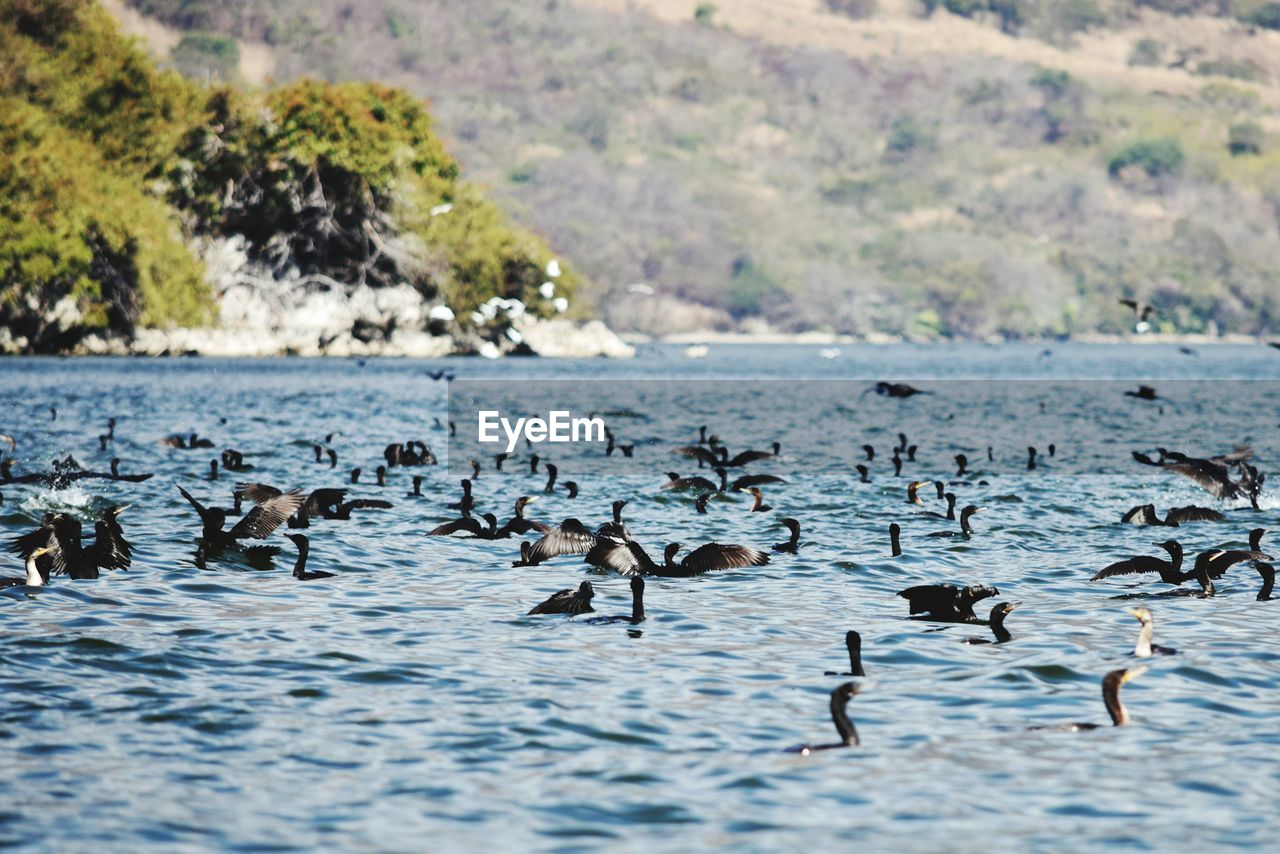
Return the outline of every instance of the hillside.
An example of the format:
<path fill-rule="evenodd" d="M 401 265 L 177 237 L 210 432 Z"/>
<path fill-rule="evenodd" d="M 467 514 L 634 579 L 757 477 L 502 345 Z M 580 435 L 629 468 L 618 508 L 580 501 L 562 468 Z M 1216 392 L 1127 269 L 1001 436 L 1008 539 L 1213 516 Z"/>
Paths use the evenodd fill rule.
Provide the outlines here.
<path fill-rule="evenodd" d="M 194 83 L 159 67 L 118 30 L 114 18 L 90 0 L 0 0 L 0 325 L 0 352 L 124 351 L 147 330 L 203 329 L 241 320 L 247 337 L 298 332 L 310 312 L 314 323 L 279 347 L 323 351 L 338 338 L 366 344 L 405 335 L 508 346 L 520 337 L 509 328 L 520 315 L 551 316 L 566 309 L 578 276 L 535 236 L 512 226 L 476 185 L 461 181 L 459 166 L 443 146 L 424 103 L 401 90 L 377 83 L 327 83 L 298 78 L 274 88 L 247 90 L 231 80 Z M 207 39 L 196 44 L 222 51 L 227 40 Z"/>
<path fill-rule="evenodd" d="M 532 225 L 581 265 L 597 312 L 616 327 L 658 332 L 700 327 L 904 334 L 911 336 L 1003 336 L 1122 333 L 1133 323 L 1117 296 L 1151 300 L 1161 331 L 1263 333 L 1280 327 L 1280 33 L 1268 27 L 1268 3 L 1197 3 L 1192 0 L 938 3 L 932 12 L 913 0 L 721 0 L 557 0 L 536 4 L 302 0 L 135 0 L 136 9 L 187 32 L 235 35 L 241 43 L 268 46 L 274 78 L 379 79 L 431 99 L 441 132 L 473 177 L 484 182 L 508 212 Z"/>

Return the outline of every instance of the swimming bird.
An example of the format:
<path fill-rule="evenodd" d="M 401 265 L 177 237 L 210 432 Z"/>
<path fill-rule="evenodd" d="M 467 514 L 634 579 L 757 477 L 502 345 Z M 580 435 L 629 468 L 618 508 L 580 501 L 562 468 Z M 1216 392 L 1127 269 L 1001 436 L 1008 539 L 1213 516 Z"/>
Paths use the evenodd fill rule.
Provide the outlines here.
<path fill-rule="evenodd" d="M 5 588 L 17 586 L 30 586 L 35 587 L 44 586 L 45 580 L 37 565 L 37 560 L 51 550 L 47 547 L 38 547 L 26 556 L 25 562 L 26 576 L 21 578 L 13 577 L 0 578 L 0 588 Z"/>
<path fill-rule="evenodd" d="M 1113 726 L 1122 726 L 1130 723 L 1131 719 L 1119 696 L 1121 686 L 1144 673 L 1149 668 L 1140 667 L 1129 669 L 1117 669 L 1106 674 L 1102 682 L 1102 696 Z M 1060 730 L 1074 732 L 1093 730 L 1103 728 L 1102 724 L 1073 722 L 1064 724 L 1048 725 L 1031 727 L 1032 730 Z"/>
<path fill-rule="evenodd" d="M 566 614 L 572 616 L 584 613 L 595 612 L 590 602 L 594 596 L 594 591 L 589 581 L 583 581 L 576 590 L 566 589 L 558 591 L 546 600 L 529 611 L 527 615 L 552 614 Z"/>
<path fill-rule="evenodd" d="M 1017 607 L 1017 603 L 1001 602 L 994 606 L 991 610 L 989 618 L 989 625 L 994 637 L 994 641 L 984 638 L 967 638 L 962 642 L 972 645 L 979 645 L 991 643 L 1000 644 L 1012 640 L 1012 635 L 1004 625 L 1005 618 Z"/>
<path fill-rule="evenodd" d="M 1274 559 L 1270 555 L 1259 551 L 1249 550 L 1224 550 L 1214 549 L 1202 552 L 1197 557 L 1194 565 L 1193 574 L 1203 570 L 1209 578 L 1216 579 L 1222 577 L 1229 568 L 1235 564 L 1247 561 L 1266 561 Z"/>
<path fill-rule="evenodd" d="M 1259 475 L 1256 469 L 1243 460 L 1238 460 L 1229 464 L 1241 467 L 1242 475 L 1238 481 L 1231 478 L 1228 463 L 1213 459 L 1203 459 L 1184 457 L 1183 459 L 1163 465 L 1163 469 L 1188 477 L 1217 498 L 1229 500 L 1244 496 L 1250 498 L 1256 506 L 1256 498 L 1261 489 L 1264 476 Z"/>
<path fill-rule="evenodd" d="M 1126 390 L 1123 395 L 1132 397 L 1136 399 L 1151 401 L 1160 399 L 1154 387 L 1147 385 L 1139 385 L 1138 390 Z"/>
<path fill-rule="evenodd" d="M 917 394 L 932 394 L 932 392 L 922 390 L 905 383 L 893 383 L 881 381 L 876 383 L 873 389 L 877 394 L 894 398 L 908 398 Z"/>
<path fill-rule="evenodd" d="M 726 482 L 727 474 L 723 469 L 716 469 L 721 472 L 722 482 L 722 491 L 745 491 L 751 488 L 772 483 L 787 483 L 784 479 L 778 476 L 765 474 L 745 475 L 736 479 L 730 484 Z"/>
<path fill-rule="evenodd" d="M 378 465 L 375 470 L 376 479 L 374 484 L 378 487 L 386 487 L 386 482 L 385 478 L 387 469 L 384 465 Z"/>
<path fill-rule="evenodd" d="M 332 469 L 336 468 L 337 458 L 337 452 L 333 449 L 329 448 L 331 449 L 327 449 L 326 453 L 329 458 L 330 462 L 330 468 Z"/>
<path fill-rule="evenodd" d="M 309 552 L 309 538 L 301 534 L 288 534 L 288 538 L 294 542 L 298 549 L 298 556 L 292 574 L 294 578 L 300 581 L 307 581 L 335 577 L 335 573 L 320 571 L 306 571 L 306 564 Z"/>
<path fill-rule="evenodd" d="M 859 483 L 870 483 L 869 472 L 868 467 L 862 464 L 857 464 L 855 468 L 859 475 Z"/>
<path fill-rule="evenodd" d="M 692 577 L 711 571 L 763 565 L 769 563 L 769 555 L 761 550 L 736 544 L 726 545 L 713 542 L 698 547 L 677 563 L 673 558 L 683 545 L 679 543 L 668 544 L 664 551 L 664 561 L 661 565 L 653 561 L 640 544 L 631 539 L 623 543 L 604 549 L 592 549 L 587 557 L 598 560 L 600 565 L 626 576 L 638 574 L 678 578 Z"/>
<path fill-rule="evenodd" d="M 752 486 L 748 491 L 753 497 L 753 503 L 748 512 L 767 512 L 773 509 L 771 506 L 764 503 L 764 496 L 760 489 Z"/>
<path fill-rule="evenodd" d="M 668 482 L 662 485 L 661 490 L 680 491 L 714 492 L 719 491 L 718 486 L 706 478 L 699 476 L 681 478 L 677 472 L 667 472 Z"/>
<path fill-rule="evenodd" d="M 589 530 L 577 518 L 567 518 L 558 526 L 551 528 L 538 540 L 530 548 L 530 560 L 535 564 L 558 556 L 576 554 L 587 554 L 597 543 L 599 538 Z"/>
<path fill-rule="evenodd" d="M 494 467 L 495 471 L 500 472 L 503 470 L 503 464 L 509 456 L 509 454 L 505 452 L 501 452 L 494 455 L 495 462 Z"/>
<path fill-rule="evenodd" d="M 1172 655 L 1178 653 L 1175 649 L 1152 644 L 1154 619 L 1151 611 L 1144 607 L 1130 609 L 1129 613 L 1137 619 L 1141 624 L 1140 636 L 1134 650 L 1134 656 L 1141 658 L 1146 658 L 1155 655 Z"/>
<path fill-rule="evenodd" d="M 564 481 L 564 486 L 567 494 L 567 498 L 572 499 L 577 498 L 579 491 L 579 485 L 574 481 Z"/>
<path fill-rule="evenodd" d="M 1122 516 L 1121 523 L 1145 526 L 1162 526 L 1177 527 L 1184 523 L 1198 521 L 1223 521 L 1227 518 L 1221 513 L 1213 509 L 1196 506 L 1190 506 L 1171 508 L 1161 521 L 1152 503 L 1131 508 Z"/>
<path fill-rule="evenodd" d="M 472 480 L 463 478 L 460 482 L 462 493 L 461 498 L 456 502 L 450 503 L 445 506 L 449 509 L 457 509 L 463 511 L 464 515 L 474 508 L 474 499 L 472 493 Z"/>
<path fill-rule="evenodd" d="M 1030 446 L 1027 448 L 1028 454 L 1027 470 L 1035 470 L 1037 467 L 1036 459 L 1037 455 L 1037 451 L 1035 447 Z"/>
<path fill-rule="evenodd" d="M 967 455 L 961 453 L 955 455 L 954 460 L 957 466 L 956 477 L 962 477 L 968 473 L 967 469 L 968 461 Z"/>
<path fill-rule="evenodd" d="M 1259 591 L 1256 598 L 1257 601 L 1267 601 L 1271 599 L 1275 583 L 1275 570 L 1271 563 L 1256 561 L 1252 564 L 1262 579 L 1262 586 Z"/>
<path fill-rule="evenodd" d="M 949 521 L 956 521 L 955 509 L 957 500 L 955 493 L 947 492 L 944 497 L 947 503 L 947 510 L 945 514 L 934 511 L 924 511 L 920 515 L 925 517 L 941 519 Z"/>
<path fill-rule="evenodd" d="M 265 539 L 299 509 L 306 499 L 295 489 L 284 493 L 262 484 L 245 483 L 237 485 L 237 490 L 256 505 L 228 531 L 223 530 L 226 520 L 226 511 L 220 508 L 206 508 L 179 485 L 178 490 L 197 512 L 202 522 L 202 540 L 210 546 L 223 547 L 233 546 L 241 539 Z"/>
<path fill-rule="evenodd" d="M 717 493 L 711 492 L 707 492 L 697 497 L 695 501 L 695 511 L 699 514 L 707 514 L 707 501 Z"/>
<path fill-rule="evenodd" d="M 554 464 L 548 462 L 545 466 L 548 474 L 548 478 L 543 491 L 548 494 L 553 492 L 558 473 L 558 467 Z"/>
<path fill-rule="evenodd" d="M 451 536 L 456 534 L 469 533 L 473 538 L 491 540 L 497 538 L 497 517 L 490 513 L 483 514 L 478 518 L 471 517 L 465 510 L 463 517 L 443 524 L 428 532 L 426 536 Z M 481 518 L 487 523 L 487 528 L 481 526 L 480 522 Z"/>
<path fill-rule="evenodd" d="M 218 481 L 218 471 L 219 465 L 218 461 L 215 459 L 210 461 L 210 468 L 209 481 Z"/>
<path fill-rule="evenodd" d="M 999 590 L 993 586 L 979 585 L 960 587 L 953 584 L 920 585 L 900 591 L 897 595 L 908 600 L 911 615 L 926 614 L 929 619 L 947 622 L 977 622 L 972 606 L 982 599 L 999 594 Z"/>
<path fill-rule="evenodd" d="M 246 472 L 252 470 L 254 466 L 244 462 L 243 454 L 237 450 L 228 448 L 222 451 L 221 456 L 222 465 L 225 470 L 238 473 Z"/>
<path fill-rule="evenodd" d="M 635 625 L 643 622 L 646 618 L 643 599 L 645 587 L 644 579 L 640 576 L 633 576 L 630 580 L 630 587 L 632 595 L 632 613 L 628 615 L 617 615 L 604 617 L 590 618 L 584 622 L 592 624 L 601 624 L 625 622 Z"/>
<path fill-rule="evenodd" d="M 800 524 L 795 518 L 787 518 L 782 520 L 782 524 L 789 529 L 791 535 L 787 541 L 773 545 L 773 551 L 783 553 L 796 554 L 799 548 Z"/>
<path fill-rule="evenodd" d="M 530 474 L 537 474 L 539 459 L 539 455 L 532 453 L 529 459 L 530 467 Z"/>
<path fill-rule="evenodd" d="M 891 543 L 891 557 L 897 557 L 901 556 L 902 552 L 900 545 L 900 537 L 901 529 L 899 523 L 891 523 L 889 527 L 889 531 Z"/>
<path fill-rule="evenodd" d="M 143 482 L 153 477 L 152 473 L 140 474 L 121 474 L 119 470 L 120 458 L 113 458 L 110 462 L 110 473 L 111 479 L 120 481 L 131 482 Z"/>
<path fill-rule="evenodd" d="M 551 526 L 542 523 L 529 520 L 524 516 L 525 507 L 536 499 L 529 496 L 521 496 L 515 500 L 513 517 L 504 524 L 497 532 L 497 538 L 507 538 L 513 535 L 522 536 L 531 531 L 535 531 L 541 534 L 545 534 L 551 530 Z"/>
<path fill-rule="evenodd" d="M 789 748 L 785 752 L 807 755 L 817 751 L 844 748 L 860 745 L 860 740 L 854 725 L 847 714 L 846 708 L 849 702 L 859 691 L 858 686 L 851 682 L 842 684 L 832 691 L 830 702 L 830 711 L 833 723 L 840 738 L 840 742 L 820 745 L 804 744 Z"/>
<path fill-rule="evenodd" d="M 962 510 L 960 516 L 960 532 L 950 530 L 944 531 L 932 532 L 927 536 L 934 537 L 959 537 L 969 538 L 973 532 L 970 524 L 970 520 L 973 515 L 982 511 L 984 509 L 973 505 L 967 505 Z"/>
<path fill-rule="evenodd" d="M 858 632 L 851 630 L 846 632 L 845 642 L 850 662 L 850 671 L 843 673 L 838 673 L 831 671 L 826 671 L 823 675 L 838 675 L 864 677 L 865 675 L 861 657 L 861 637 Z"/>
<path fill-rule="evenodd" d="M 100 569 L 127 569 L 131 564 L 132 548 L 125 538 L 117 517 L 130 506 L 111 505 L 104 512 L 102 517 L 95 525 L 95 542 L 87 546 L 82 543 L 82 526 L 79 520 L 66 513 L 47 514 L 38 529 L 14 538 L 9 544 L 12 553 L 28 556 L 37 549 L 45 549 L 38 563 L 41 573 L 46 579 L 52 574 L 65 574 L 74 579 L 97 579 Z"/>
<path fill-rule="evenodd" d="M 421 486 L 423 481 L 423 476 L 419 475 L 414 475 L 412 481 L 412 491 L 408 493 L 406 497 L 416 498 L 417 497 L 423 497 L 421 490 Z"/>
<path fill-rule="evenodd" d="M 920 487 L 931 485 L 931 481 L 913 481 L 908 484 L 907 489 L 907 495 L 906 502 L 915 505 L 922 505 L 923 501 L 920 497 L 918 493 Z"/>
<path fill-rule="evenodd" d="M 875 456 L 875 448 L 870 444 L 865 444 L 861 446 L 866 455 L 866 461 L 873 461 Z"/>
<path fill-rule="evenodd" d="M 362 469 L 358 467 L 351 469 L 350 476 L 350 481 L 352 484 L 356 484 L 359 482 L 359 478 L 362 472 Z"/>
<path fill-rule="evenodd" d="M 1191 575 L 1181 571 L 1184 555 L 1182 547 L 1176 540 L 1166 540 L 1155 545 L 1165 550 L 1171 558 L 1167 561 L 1151 556 L 1137 556 L 1111 564 L 1096 573 L 1090 580 L 1096 581 L 1124 574 L 1145 573 L 1158 573 L 1162 583 L 1181 586 Z"/>
<path fill-rule="evenodd" d="M 705 466 L 713 467 L 720 464 L 727 455 L 727 449 L 721 448 L 722 454 L 717 454 L 714 450 L 698 445 L 687 445 L 675 449 L 674 453 L 681 456 L 697 459 L 699 469 Z"/>

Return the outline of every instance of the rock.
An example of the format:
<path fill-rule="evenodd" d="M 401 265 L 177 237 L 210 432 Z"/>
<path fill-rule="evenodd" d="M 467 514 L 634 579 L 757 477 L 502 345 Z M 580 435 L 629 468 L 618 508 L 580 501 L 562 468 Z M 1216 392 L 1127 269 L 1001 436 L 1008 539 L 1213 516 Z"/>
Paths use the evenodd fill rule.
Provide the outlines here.
<path fill-rule="evenodd" d="M 525 318 L 515 325 L 522 337 L 522 343 L 540 356 L 555 358 L 590 358 L 594 357 L 629 358 L 635 356 L 635 348 L 625 342 L 602 322 L 595 320 L 579 325 L 565 319 L 555 319 L 541 321 Z"/>

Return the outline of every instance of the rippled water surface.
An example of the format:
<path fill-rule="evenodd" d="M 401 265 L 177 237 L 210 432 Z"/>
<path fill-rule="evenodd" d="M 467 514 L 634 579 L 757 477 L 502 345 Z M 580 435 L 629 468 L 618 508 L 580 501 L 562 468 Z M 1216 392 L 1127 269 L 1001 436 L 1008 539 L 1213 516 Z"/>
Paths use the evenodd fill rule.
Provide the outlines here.
<path fill-rule="evenodd" d="M 926 538 L 950 523 L 922 518 L 903 498 L 908 478 L 951 477 L 950 453 L 922 428 L 912 434 L 922 460 L 895 479 L 886 461 L 897 421 L 886 407 L 870 485 L 843 471 L 798 471 L 766 490 L 773 512 L 752 514 L 741 496 L 711 502 L 708 515 L 658 488 L 667 469 L 694 472 L 668 448 L 695 438 L 697 423 L 662 424 L 667 444 L 641 447 L 653 470 L 618 474 L 604 458 L 564 466 L 582 495 L 544 494 L 528 515 L 551 523 L 573 515 L 595 528 L 620 496 L 632 534 L 656 556 L 666 541 L 771 544 L 784 540 L 783 515 L 803 522 L 803 549 L 763 567 L 649 582 L 642 626 L 524 615 L 552 592 L 591 579 L 600 614 L 629 612 L 628 582 L 564 557 L 539 567 L 511 568 L 519 542 L 426 538 L 425 531 L 454 515 L 458 476 L 441 467 L 392 471 L 383 490 L 368 482 L 386 443 L 418 437 L 445 449 L 446 386 L 424 372 L 446 366 L 461 378 L 801 378 L 1280 379 L 1280 353 L 1265 348 L 1132 346 L 961 346 L 847 347 L 833 360 L 808 347 L 713 347 L 709 359 L 688 361 L 677 348 L 645 347 L 634 362 L 0 360 L 1 430 L 17 439 L 15 473 L 43 470 L 70 451 L 85 467 L 156 473 L 147 483 L 83 480 L 63 490 L 1 484 L 0 535 L 7 540 L 60 509 L 91 523 L 108 503 L 132 503 L 122 520 L 136 551 L 131 571 L 0 592 L 0 841 L 57 850 L 206 847 L 437 850 L 465 847 L 682 849 L 728 845 L 773 849 L 856 844 L 901 850 L 1084 848 L 1106 844 L 1163 849 L 1275 845 L 1280 784 L 1280 601 L 1255 602 L 1259 578 L 1247 564 L 1231 569 L 1214 598 L 1153 599 L 1157 641 L 1181 649 L 1123 689 L 1134 725 L 1082 733 L 1027 731 L 1032 724 L 1107 720 L 1098 692 L 1103 673 L 1130 664 L 1137 625 L 1114 595 L 1162 589 L 1136 576 L 1090 584 L 1091 573 L 1171 533 L 1119 524 L 1120 513 L 1138 503 L 1220 505 L 1230 520 L 1173 530 L 1190 552 L 1244 541 L 1250 527 L 1275 527 L 1279 414 L 1264 395 L 1249 418 L 1205 406 L 1181 450 L 1213 455 L 1250 440 L 1270 481 L 1259 512 L 1218 503 L 1191 483 L 1116 455 L 1113 475 L 1052 475 L 1072 457 L 1072 436 L 1045 433 L 1000 443 L 990 464 L 980 444 L 969 450 L 990 482 L 956 487 L 962 502 L 983 505 L 971 541 Z M 286 487 L 348 486 L 352 497 L 387 497 L 395 508 L 312 525 L 311 568 L 337 572 L 336 578 L 301 584 L 289 576 L 295 549 L 277 532 L 282 552 L 269 572 L 234 559 L 194 566 L 198 521 L 174 485 L 222 507 L 240 477 Z M 1009 618 L 1010 644 L 964 645 L 987 628 L 908 620 L 898 589 L 931 581 L 987 582 L 1021 605 Z M 848 628 L 862 633 L 868 678 L 850 707 L 864 746 L 798 757 L 787 746 L 835 739 L 827 709 Z M 541 493 L 543 477 L 529 475 L 522 450 L 500 475 L 487 465 L 476 486 L 477 506 L 506 520 L 517 495 Z M 255 471 L 208 481 L 209 451 L 162 448 L 165 434 L 194 431 L 244 452 Z M 1096 416 L 1144 450 L 1152 413 L 1136 401 L 1098 397 Z M 735 424 L 770 418 L 771 400 L 727 396 L 712 427 L 736 450 Z M 1035 474 L 1025 471 L 1025 445 L 1054 441 L 1058 456 Z M 335 430 L 338 470 L 313 462 L 312 444 Z M 905 556 L 890 559 L 885 527 L 902 523 Z M 119 419 L 113 447 L 97 450 L 107 415 Z M 424 473 L 426 498 L 407 497 L 412 473 Z M 4 553 L 4 575 L 21 575 L 20 558 Z M 1248 394 L 1249 384 L 1223 383 L 1224 394 Z M 353 465 L 368 473 L 356 487 L 346 483 Z M 865 406 L 906 405 L 871 396 Z"/>

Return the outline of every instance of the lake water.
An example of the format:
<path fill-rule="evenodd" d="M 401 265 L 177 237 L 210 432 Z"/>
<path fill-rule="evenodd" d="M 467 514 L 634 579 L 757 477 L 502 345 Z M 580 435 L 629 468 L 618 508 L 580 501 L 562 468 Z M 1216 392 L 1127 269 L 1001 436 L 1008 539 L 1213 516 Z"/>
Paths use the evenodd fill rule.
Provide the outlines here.
<path fill-rule="evenodd" d="M 1115 595 L 1162 590 L 1140 575 L 1090 584 L 1094 571 L 1174 534 L 1191 553 L 1225 544 L 1243 548 L 1249 528 L 1276 528 L 1279 352 L 1263 347 L 1082 346 L 905 346 L 845 348 L 828 360 L 814 347 L 713 346 L 707 359 L 687 360 L 678 347 L 644 346 L 635 361 L 325 360 L 0 360 L 1 430 L 17 440 L 15 473 L 39 471 L 69 451 L 87 468 L 156 473 L 144 484 L 85 480 L 61 490 L 4 483 L 0 535 L 6 541 L 60 509 L 91 523 L 108 503 L 132 503 L 121 520 L 136 552 L 133 567 L 98 579 L 0 591 L 0 842 L 50 850 L 224 848 L 438 850 L 469 848 L 679 850 L 732 844 L 762 851 L 858 845 L 880 850 L 1079 849 L 1104 845 L 1165 849 L 1275 845 L 1280 784 L 1280 601 L 1255 602 L 1260 578 L 1246 563 L 1222 578 L 1217 597 L 1153 599 L 1157 642 L 1181 649 L 1123 689 L 1133 725 L 1081 733 L 1027 731 L 1033 724 L 1108 720 L 1098 692 L 1102 674 L 1131 664 L 1138 625 Z M 594 529 L 620 496 L 631 532 L 656 557 L 666 542 L 772 544 L 786 539 L 782 516 L 801 520 L 803 549 L 763 567 L 649 581 L 641 626 L 524 615 L 554 591 L 591 579 L 601 615 L 629 612 L 628 582 L 565 557 L 537 567 L 511 568 L 519 542 L 427 538 L 426 530 L 455 516 L 458 474 L 441 467 L 392 470 L 383 490 L 371 478 L 387 443 L 415 438 L 446 449 L 447 387 L 424 373 L 444 366 L 460 379 L 645 379 L 910 380 L 939 394 L 895 402 L 873 395 L 848 402 L 850 411 L 880 407 L 876 428 L 823 423 L 830 436 L 877 445 L 870 485 L 846 468 L 805 469 L 786 433 L 811 417 L 768 398 L 725 393 L 712 426 L 737 451 L 778 418 L 786 484 L 765 487 L 773 512 L 749 514 L 743 496 L 713 501 L 706 516 L 659 487 L 667 470 L 696 471 L 669 450 L 696 438 L 697 418 L 628 422 L 642 442 L 629 469 L 597 456 L 566 458 L 561 477 L 579 482 L 581 495 L 543 494 L 527 515 L 551 523 L 573 515 Z M 1103 450 L 1076 467 L 1072 430 L 1018 411 L 992 414 L 993 462 L 971 427 L 969 453 L 988 483 L 954 487 L 963 503 L 983 505 L 970 541 L 924 537 L 952 523 L 924 519 L 903 499 L 907 479 L 951 478 L 955 439 L 941 440 L 942 421 L 963 408 L 962 379 L 1216 381 L 1238 408 L 1175 400 L 1184 451 L 1208 456 L 1249 440 L 1269 481 L 1259 511 L 1215 500 L 1186 479 L 1133 463 L 1163 419 L 1149 404 L 1108 393 L 1070 406 L 1119 436 L 1109 468 Z M 268 541 L 283 548 L 271 572 L 232 559 L 194 566 L 199 521 L 174 487 L 180 483 L 207 504 L 228 507 L 238 478 L 288 487 L 348 486 L 352 497 L 388 498 L 396 507 L 312 524 L 310 568 L 337 572 L 336 578 L 300 584 L 290 576 L 294 551 L 281 529 Z M 966 646 L 987 628 L 909 620 L 898 589 L 935 581 L 993 584 L 1020 607 L 1009 618 L 1010 644 Z M 868 677 L 850 706 L 863 746 L 797 757 L 785 747 L 834 740 L 827 699 L 848 664 L 842 637 L 860 631 Z M 488 463 L 476 486 L 477 507 L 507 519 L 516 496 L 542 493 L 521 452 L 500 475 Z M 1160 509 L 1192 503 L 1223 508 L 1230 520 L 1170 530 L 1119 525 L 1123 511 L 1150 500 Z M 208 481 L 210 451 L 163 448 L 163 436 L 194 431 L 244 452 L 255 471 Z M 894 479 L 886 457 L 907 414 L 922 459 Z M 313 462 L 312 444 L 336 430 L 337 470 Z M 890 559 L 885 527 L 901 522 L 905 555 Z M 119 419 L 112 449 L 97 450 L 108 415 Z M 1026 472 L 1026 444 L 1041 446 L 1043 468 Z M 407 497 L 412 474 L 423 474 L 425 499 Z M 5 576 L 22 574 L 20 558 L 4 553 Z M 346 482 L 352 465 L 367 472 L 356 487 Z"/>

